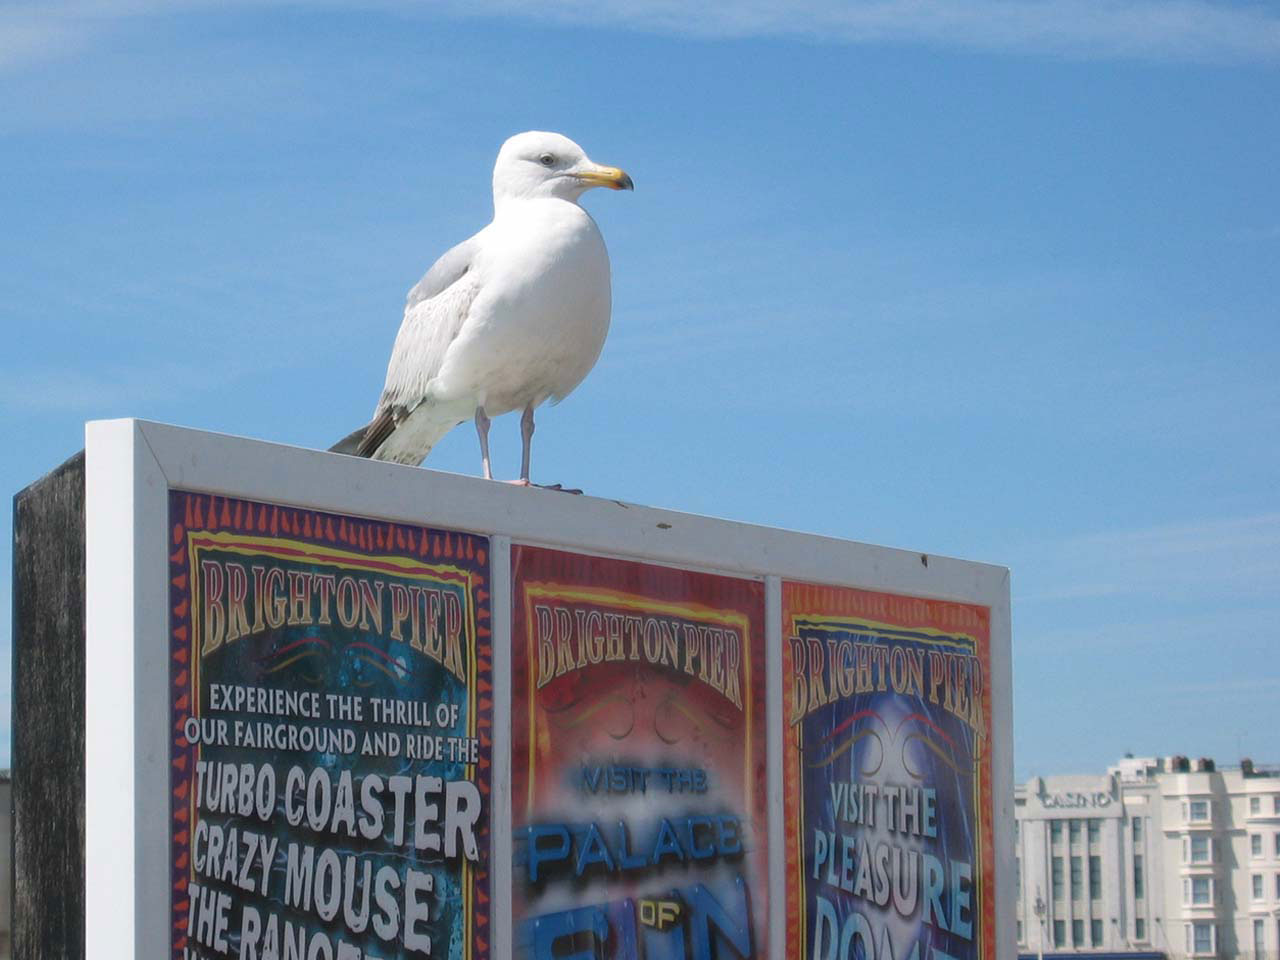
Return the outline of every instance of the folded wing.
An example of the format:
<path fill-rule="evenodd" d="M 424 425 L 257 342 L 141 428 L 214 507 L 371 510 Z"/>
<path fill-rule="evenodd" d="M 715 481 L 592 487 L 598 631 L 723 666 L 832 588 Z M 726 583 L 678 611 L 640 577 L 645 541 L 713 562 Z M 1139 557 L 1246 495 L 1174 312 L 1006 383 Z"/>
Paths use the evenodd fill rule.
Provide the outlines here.
<path fill-rule="evenodd" d="M 332 447 L 330 451 L 375 458 L 396 430 L 428 396 L 430 383 L 439 372 L 450 345 L 455 341 L 465 324 L 478 287 L 471 274 L 480 233 L 446 252 L 408 293 L 404 315 L 391 355 L 384 388 L 370 423 L 348 435 Z M 438 437 L 415 436 L 415 446 L 424 446 L 417 462 L 424 458 Z M 400 448 L 394 459 L 405 463 L 406 451 Z"/>

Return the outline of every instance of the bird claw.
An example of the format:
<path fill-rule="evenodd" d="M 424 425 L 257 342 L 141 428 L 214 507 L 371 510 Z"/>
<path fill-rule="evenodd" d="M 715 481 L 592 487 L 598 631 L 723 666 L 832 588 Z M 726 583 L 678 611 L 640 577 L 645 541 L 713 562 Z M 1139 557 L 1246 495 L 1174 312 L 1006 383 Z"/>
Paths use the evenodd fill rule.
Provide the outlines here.
<path fill-rule="evenodd" d="M 555 491 L 575 495 L 583 495 L 583 490 L 574 488 L 567 488 L 558 483 L 554 484 L 535 484 L 525 478 L 506 481 L 503 482 L 516 486 L 525 487 L 534 487 L 540 489 Z"/>
<path fill-rule="evenodd" d="M 557 483 L 548 485 L 544 484 L 537 484 L 533 485 L 542 489 L 551 490 L 574 495 L 583 495 L 583 490 L 575 488 L 567 488 L 561 484 Z"/>

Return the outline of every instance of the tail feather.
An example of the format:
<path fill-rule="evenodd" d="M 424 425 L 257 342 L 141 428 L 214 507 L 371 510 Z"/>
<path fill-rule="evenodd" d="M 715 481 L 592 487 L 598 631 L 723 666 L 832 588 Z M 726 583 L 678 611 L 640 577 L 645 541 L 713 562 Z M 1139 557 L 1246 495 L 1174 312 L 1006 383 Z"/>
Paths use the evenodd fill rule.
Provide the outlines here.
<path fill-rule="evenodd" d="M 438 404 L 426 402 L 405 413 L 401 407 L 398 418 L 390 411 L 386 411 L 371 423 L 352 432 L 329 448 L 331 452 L 410 465 L 419 465 L 437 442 L 454 427 L 466 421 L 469 416 L 462 410 L 469 409 L 469 405 Z"/>
<path fill-rule="evenodd" d="M 367 424 L 352 432 L 327 449 L 331 452 L 354 456 L 360 456 L 359 448 L 368 428 Z"/>
<path fill-rule="evenodd" d="M 330 448 L 330 452 L 336 452 L 363 458 L 374 458 L 378 449 L 390 436 L 397 427 L 405 412 L 404 407 L 388 406 L 381 409 L 370 423 L 348 435 Z"/>
<path fill-rule="evenodd" d="M 420 465 L 433 447 L 451 430 L 469 418 L 470 404 L 444 404 L 427 401 L 420 404 L 405 415 L 369 455 L 376 459 L 411 465 Z"/>

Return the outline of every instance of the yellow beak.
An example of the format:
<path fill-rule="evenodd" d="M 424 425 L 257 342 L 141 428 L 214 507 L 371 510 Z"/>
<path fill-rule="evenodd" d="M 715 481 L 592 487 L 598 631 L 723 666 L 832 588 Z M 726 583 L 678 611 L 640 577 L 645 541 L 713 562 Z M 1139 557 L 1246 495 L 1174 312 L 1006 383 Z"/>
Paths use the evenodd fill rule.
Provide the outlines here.
<path fill-rule="evenodd" d="M 577 174 L 578 179 L 592 186 L 603 186 L 616 190 L 634 190 L 632 178 L 618 167 L 598 166 L 590 170 Z"/>

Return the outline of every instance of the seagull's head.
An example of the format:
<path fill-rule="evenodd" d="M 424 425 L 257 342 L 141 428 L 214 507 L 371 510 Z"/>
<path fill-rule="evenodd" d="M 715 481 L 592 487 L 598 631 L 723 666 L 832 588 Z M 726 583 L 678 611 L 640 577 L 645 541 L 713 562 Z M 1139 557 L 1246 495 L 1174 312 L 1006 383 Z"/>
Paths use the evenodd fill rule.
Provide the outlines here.
<path fill-rule="evenodd" d="M 632 178 L 620 169 L 594 163 L 577 143 L 558 133 L 532 131 L 513 136 L 504 143 L 498 155 L 493 174 L 493 190 L 496 205 L 507 199 L 557 198 L 576 202 L 582 193 L 593 187 L 603 186 L 618 190 L 633 190 Z"/>

